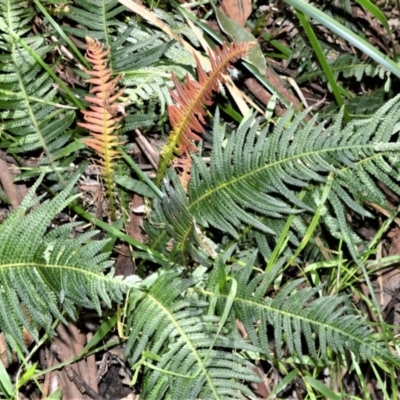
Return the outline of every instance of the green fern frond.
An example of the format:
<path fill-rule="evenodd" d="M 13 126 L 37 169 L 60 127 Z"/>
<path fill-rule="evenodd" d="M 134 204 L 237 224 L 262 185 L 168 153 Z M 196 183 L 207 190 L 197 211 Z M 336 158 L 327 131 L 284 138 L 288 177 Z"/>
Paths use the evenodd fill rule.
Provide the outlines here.
<path fill-rule="evenodd" d="M 252 364 L 243 357 L 241 353 L 252 352 L 262 358 L 271 359 L 272 352 L 273 358 L 283 360 L 282 349 L 286 349 L 290 356 L 301 359 L 307 355 L 315 359 L 329 359 L 332 353 L 350 351 L 360 360 L 383 360 L 400 366 L 400 360 L 385 349 L 385 343 L 377 342 L 373 331 L 351 307 L 346 296 L 320 297 L 321 287 L 304 288 L 304 279 L 298 279 L 288 283 L 277 293 L 269 294 L 285 260 L 278 262 L 270 272 L 254 275 L 255 253 L 248 257 L 247 265 L 234 265 L 230 267 L 231 275 L 229 281 L 223 279 L 226 267 L 222 261 L 223 256 L 219 257 L 209 277 L 206 285 L 192 276 L 186 280 L 178 270 L 162 273 L 145 292 L 132 294 L 129 300 L 127 326 L 129 337 L 126 349 L 127 360 L 137 368 L 143 368 L 144 376 L 141 395 L 147 399 L 174 398 L 239 399 L 254 396 L 244 383 L 260 380 L 252 371 Z M 236 282 L 237 291 L 233 299 L 233 306 L 221 330 L 220 326 L 225 309 L 232 280 Z M 246 334 L 246 340 L 240 337 L 235 321 L 240 321 Z M 209 304 L 216 300 L 216 308 Z"/>
<path fill-rule="evenodd" d="M 169 272 L 160 276 L 147 292 L 140 297 L 132 296 L 127 324 L 130 329 L 126 352 L 130 363 L 139 362 L 142 355 L 142 363 L 145 367 L 145 376 L 141 394 L 143 398 L 156 400 L 161 398 L 182 399 L 218 399 L 222 398 L 243 399 L 254 396 L 250 389 L 241 382 L 257 382 L 261 380 L 252 369 L 252 364 L 234 351 L 239 348 L 245 351 L 257 351 L 257 348 L 247 343 L 236 334 L 221 334 L 216 337 L 219 319 L 214 317 L 207 317 L 207 302 L 198 299 L 194 291 L 189 289 L 196 283 L 193 278 L 183 279 L 178 272 Z M 160 357 L 143 359 L 145 353 L 155 354 Z"/>
<path fill-rule="evenodd" d="M 380 78 L 378 79 L 385 81 L 384 86 L 385 92 L 389 92 L 391 85 L 391 73 L 381 65 L 374 66 L 369 62 L 361 62 L 359 58 L 356 56 L 348 54 L 343 54 L 334 60 L 330 65 L 336 80 L 338 80 L 341 74 L 345 78 L 350 78 L 354 77 L 359 83 L 366 77 Z M 296 81 L 303 83 L 317 78 L 325 78 L 323 71 L 316 71 L 301 75 Z"/>
<path fill-rule="evenodd" d="M 157 248 L 164 253 L 170 251 L 170 259 L 181 265 L 187 265 L 189 253 L 197 262 L 203 265 L 209 265 L 208 259 L 213 253 L 212 249 L 207 247 L 206 238 L 202 236 L 200 230 L 192 216 L 188 210 L 188 203 L 181 185 L 179 183 L 177 176 L 168 171 L 168 176 L 170 180 L 165 184 L 165 192 L 167 195 L 163 204 L 155 200 L 153 205 L 155 213 L 152 216 L 151 224 L 146 222 L 146 232 L 157 241 Z M 181 191 L 177 197 L 175 190 Z M 161 233 L 167 231 L 167 236 Z M 169 221 L 175 221 L 171 225 Z"/>
<path fill-rule="evenodd" d="M 187 69 L 195 66 L 194 56 L 178 43 L 171 41 L 164 33 L 158 32 L 133 20 L 128 25 L 132 30 L 129 37 L 129 44 L 112 51 L 112 55 L 115 59 L 114 64 L 118 71 L 122 72 L 124 76 L 123 82 L 127 89 L 126 93 L 131 103 L 143 112 L 143 101 L 150 103 L 147 109 L 151 112 L 159 106 L 161 116 L 165 113 L 166 106 L 172 103 L 169 89 L 173 87 L 171 79 L 171 73 L 182 79 L 187 73 Z M 168 18 L 174 20 L 175 16 Z M 182 22 L 177 26 L 182 27 Z"/>
<path fill-rule="evenodd" d="M 268 127 L 259 132 L 254 117 L 247 118 L 228 139 L 224 146 L 225 128 L 219 126 L 218 112 L 216 117 L 213 132 L 213 149 L 209 168 L 200 157 L 194 156 L 194 165 L 188 190 L 188 199 L 175 181 L 169 181 L 167 195 L 161 200 L 163 212 L 154 217 L 158 224 L 170 225 L 170 229 L 160 233 L 153 243 L 156 248 L 165 241 L 166 233 L 171 234 L 179 247 L 181 239 L 189 236 L 195 229 L 195 225 L 205 227 L 211 226 L 236 238 L 243 227 L 250 226 L 272 238 L 280 234 L 271 228 L 276 220 L 286 220 L 287 214 L 309 213 L 313 215 L 319 201 L 320 191 L 325 187 L 329 173 L 334 178 L 322 217 L 325 223 L 336 223 L 335 235 L 346 241 L 353 255 L 357 254 L 355 247 L 357 236 L 348 225 L 345 211 L 347 207 L 364 216 L 371 216 L 369 212 L 360 205 L 364 200 L 384 205 L 385 197 L 375 182 L 382 181 L 396 193 L 400 194 L 400 187 L 393 177 L 398 169 L 400 144 L 396 135 L 400 114 L 400 97 L 398 96 L 376 112 L 372 118 L 343 125 L 342 112 L 327 129 L 323 123 L 317 125 L 315 116 L 308 124 L 303 125 L 304 112 L 292 119 L 293 111 L 289 111 L 274 128 L 272 133 L 268 134 Z M 302 201 L 298 197 L 301 189 L 309 193 Z M 191 218 L 172 218 L 179 214 L 191 216 Z"/>
<path fill-rule="evenodd" d="M 125 118 L 123 127 L 120 130 L 121 134 L 131 132 L 138 128 L 141 128 L 153 126 L 155 121 L 157 117 L 157 115 L 153 113 L 148 113 L 146 114 L 139 114 L 129 115 Z"/>
<path fill-rule="evenodd" d="M 155 99 L 159 105 L 161 110 L 161 114 L 165 114 L 166 106 L 173 103 L 172 102 L 169 89 L 173 89 L 173 83 L 170 77 L 172 72 L 181 79 L 186 75 L 187 70 L 178 65 L 157 65 L 144 68 L 129 70 L 125 72 L 123 81 L 127 88 L 126 92 L 129 96 L 130 101 L 138 108 L 142 106 L 143 101 L 150 101 Z"/>
<path fill-rule="evenodd" d="M 234 317 L 242 322 L 252 345 L 262 349 L 263 354 L 268 358 L 273 345 L 276 358 L 281 358 L 283 345 L 287 349 L 290 355 L 302 358 L 305 354 L 317 359 L 329 359 L 329 349 L 338 354 L 349 350 L 362 360 L 368 360 L 380 359 L 400 365 L 400 360 L 391 354 L 385 347 L 385 343 L 378 343 L 372 329 L 351 308 L 347 296 L 332 296 L 318 297 L 322 287 L 309 288 L 302 285 L 303 279 L 299 279 L 289 282 L 273 298 L 267 295 L 273 284 L 276 277 L 281 271 L 283 260 L 275 265 L 274 269 L 268 273 L 252 275 L 255 255 L 249 257 L 246 267 L 235 266 L 233 277 L 237 282 L 237 291 L 234 302 Z M 215 291 L 215 285 L 219 284 L 217 275 L 210 283 L 208 294 L 210 297 Z M 254 321 L 260 321 L 256 326 Z"/>
<path fill-rule="evenodd" d="M 116 0 L 76 0 L 73 5 L 69 5 L 61 15 L 64 21 L 70 19 L 73 25 L 81 24 L 77 27 L 62 25 L 64 31 L 83 40 L 87 36 L 97 39 L 110 49 L 111 59 L 110 67 L 116 72 L 127 72 L 127 70 L 152 66 L 165 54 L 172 60 L 175 54 L 183 65 L 194 65 L 193 58 L 187 50 L 180 49 L 178 44 L 172 43 L 166 35 L 132 19 L 127 22 L 123 22 L 117 18 L 126 9 Z"/>
<path fill-rule="evenodd" d="M 123 32 L 129 33 L 127 30 L 127 25 L 115 18 L 125 10 L 125 7 L 119 4 L 118 0 L 76 0 L 72 5 L 68 5 L 59 16 L 65 21 L 70 20 L 72 26 L 62 25 L 64 31 L 78 38 L 83 39 L 88 36 L 101 42 L 109 49 L 110 49 L 118 36 L 120 39 L 120 45 L 123 39 L 126 40 L 126 36 Z M 115 69 L 112 63 L 110 66 L 114 71 Z M 74 27 L 77 23 L 80 27 Z"/>
<path fill-rule="evenodd" d="M 346 105 L 346 107 L 350 114 L 359 118 L 369 118 L 381 107 L 386 103 L 387 99 L 387 94 L 384 88 L 380 87 L 375 90 L 371 90 L 367 93 L 365 93 L 361 96 L 356 96 L 350 99 Z M 327 108 L 324 113 L 327 116 L 332 115 L 336 115 L 338 112 L 337 106 L 334 104 L 330 104 Z"/>
<path fill-rule="evenodd" d="M 154 9 L 154 12 L 157 17 L 163 21 L 176 33 L 187 38 L 194 47 L 199 47 L 200 44 L 195 32 L 193 30 L 179 13 L 168 12 L 158 8 L 159 9 Z M 182 60 L 182 56 L 185 54 L 190 57 L 190 59 L 194 67 L 193 58 L 190 52 L 186 51 L 182 54 L 176 54 L 179 60 Z M 175 60 L 179 63 L 181 63 L 181 61 Z"/>
<path fill-rule="evenodd" d="M 56 214 L 65 208 L 76 196 L 68 197 L 80 174 L 76 173 L 65 189 L 53 199 L 40 202 L 42 198 L 35 198 L 35 191 L 41 182 L 39 179 L 18 208 L 0 226 L 0 300 L 2 305 L 0 309 L 0 328 L 5 334 L 8 342 L 13 349 L 24 349 L 23 330 L 24 327 L 35 340 L 39 340 L 39 329 L 44 328 L 48 334 L 52 333 L 51 325 L 55 317 L 65 322 L 64 312 L 72 318 L 76 320 L 78 306 L 94 309 L 100 314 L 103 308 L 101 301 L 111 308 L 111 301 L 119 301 L 135 280 L 123 280 L 113 277 L 112 262 L 108 260 L 109 255 L 101 252 L 107 241 L 91 241 L 96 232 L 86 233 L 76 238 L 71 238 L 71 231 L 78 224 L 68 224 L 46 232 Z"/>
<path fill-rule="evenodd" d="M 2 0 L 0 4 L 0 45 L 2 49 L 0 83 L 1 96 L 0 100 L 0 115 L 3 130 L 1 147 L 7 147 L 8 151 L 18 153 L 41 149 L 43 149 L 46 156 L 42 163 L 49 165 L 58 176 L 58 180 L 62 182 L 62 177 L 58 170 L 57 155 L 62 147 L 66 144 L 71 137 L 71 133 L 68 129 L 75 117 L 75 112 L 57 106 L 60 101 L 54 88 L 54 80 L 42 68 L 34 58 L 33 53 L 43 59 L 53 46 L 45 46 L 43 37 L 35 36 L 29 36 L 34 15 L 32 7 L 26 1 Z M 30 53 L 21 44 L 22 40 L 30 49 Z M 40 97 L 40 101 L 35 100 Z"/>

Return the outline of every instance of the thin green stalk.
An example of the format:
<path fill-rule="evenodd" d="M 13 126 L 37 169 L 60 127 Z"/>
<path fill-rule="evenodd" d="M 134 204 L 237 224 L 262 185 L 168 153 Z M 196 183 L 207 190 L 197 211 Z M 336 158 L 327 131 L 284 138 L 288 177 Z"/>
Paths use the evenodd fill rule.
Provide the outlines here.
<path fill-rule="evenodd" d="M 34 2 L 39 9 L 47 19 L 52 26 L 60 36 L 68 45 L 75 54 L 79 60 L 85 67 L 89 69 L 90 67 L 89 63 L 81 53 L 76 46 L 66 34 L 60 26 L 51 16 L 43 6 L 39 0 L 34 0 Z"/>
<path fill-rule="evenodd" d="M 42 57 L 37 54 L 21 37 L 14 32 L 10 30 L 8 26 L 2 24 L 1 29 L 2 29 L 22 46 L 35 60 L 54 80 L 60 87 L 75 105 L 80 109 L 84 109 L 83 103 L 73 94 L 65 84 L 54 72 L 52 68 L 47 65 L 45 61 L 43 61 Z"/>
<path fill-rule="evenodd" d="M 132 158 L 127 155 L 122 149 L 122 148 L 118 147 L 118 150 L 124 159 L 127 163 L 145 183 L 149 184 L 148 185 L 161 200 L 164 196 L 163 192 L 159 189 L 149 177 L 144 173 L 143 172 L 132 159 Z"/>
<path fill-rule="evenodd" d="M 104 230 L 112 235 L 117 237 L 138 249 L 142 250 L 146 255 L 146 259 L 150 260 L 157 264 L 164 265 L 169 263 L 168 259 L 163 255 L 155 250 L 151 249 L 147 246 L 143 244 L 110 225 L 103 221 L 95 217 L 91 214 L 85 211 L 79 206 L 75 204 L 71 204 L 69 207 L 86 220 Z"/>
<path fill-rule="evenodd" d="M 337 103 L 339 107 L 344 107 L 344 118 L 346 122 L 350 122 L 350 116 L 345 106 L 341 92 L 339 87 L 328 62 L 317 38 L 311 25 L 308 20 L 307 16 L 301 11 L 295 11 L 298 17 L 300 22 L 303 26 L 304 30 L 307 35 L 311 45 L 325 74 L 327 80 L 331 87 Z"/>
<path fill-rule="evenodd" d="M 283 253 L 289 241 L 289 232 L 292 225 L 294 219 L 296 215 L 292 214 L 288 216 L 279 238 L 269 259 L 265 271 L 266 272 L 270 271 L 275 265 L 278 260 L 279 256 Z M 298 196 L 299 200 L 303 199 L 306 193 L 306 189 L 303 189 Z"/>
<path fill-rule="evenodd" d="M 322 214 L 322 210 L 326 202 L 332 186 L 334 176 L 333 173 L 330 173 L 327 182 L 322 191 L 321 197 L 317 208 L 309 225 L 307 231 L 298 247 L 294 253 L 288 261 L 285 268 L 291 264 L 306 246 L 312 238 L 313 234 L 319 223 Z"/>
<path fill-rule="evenodd" d="M 344 39 L 364 53 L 398 77 L 400 78 L 400 66 L 361 37 L 346 27 L 315 7 L 303 0 L 283 0 L 288 4 L 292 6 L 297 10 L 305 14 L 314 19 L 326 27 L 331 31 Z"/>

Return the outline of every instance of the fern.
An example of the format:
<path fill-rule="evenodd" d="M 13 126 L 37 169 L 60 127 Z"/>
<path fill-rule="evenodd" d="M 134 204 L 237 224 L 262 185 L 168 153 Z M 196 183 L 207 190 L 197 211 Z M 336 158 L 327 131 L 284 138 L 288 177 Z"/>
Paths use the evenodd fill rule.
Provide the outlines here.
<path fill-rule="evenodd" d="M 63 182 L 63 176 L 60 172 L 60 164 L 57 159 L 61 150 L 71 138 L 71 131 L 68 130 L 75 118 L 75 113 L 59 106 L 60 99 L 54 86 L 54 80 L 48 73 L 44 71 L 35 58 L 45 58 L 52 46 L 45 45 L 43 37 L 34 36 L 30 33 L 34 15 L 33 9 L 26 1 L 6 0 L 0 0 L 0 45 L 2 52 L 0 59 L 2 72 L 0 76 L 0 116 L 3 130 L 1 147 L 7 148 L 9 152 L 16 153 L 31 152 L 36 150 L 45 151 L 45 156 L 41 161 L 42 165 L 51 166 L 51 171 L 55 173 L 59 182 Z"/>
<path fill-rule="evenodd" d="M 104 50 L 104 47 L 98 41 L 87 37 L 86 39 L 88 46 L 86 57 L 93 67 L 93 71 L 86 71 L 91 77 L 86 81 L 93 85 L 90 91 L 95 96 L 86 96 L 84 99 L 90 103 L 90 111 L 83 111 L 86 123 L 78 123 L 78 125 L 91 131 L 91 137 L 83 139 L 83 142 L 97 152 L 101 158 L 102 169 L 112 220 L 115 220 L 114 181 L 114 160 L 119 154 L 116 148 L 122 143 L 116 133 L 119 128 L 119 123 L 122 117 L 117 117 L 118 109 L 118 103 L 116 102 L 121 96 L 125 89 L 117 91 L 117 85 L 121 77 L 120 75 L 111 80 L 112 69 L 107 67 L 109 50 Z"/>
<path fill-rule="evenodd" d="M 276 359 L 281 359 L 283 343 L 290 355 L 297 357 L 301 360 L 305 355 L 309 355 L 313 358 L 327 360 L 330 356 L 331 350 L 338 354 L 348 351 L 352 352 L 363 360 L 379 358 L 400 365 L 400 360 L 385 349 L 385 344 L 376 342 L 373 330 L 368 327 L 363 319 L 359 317 L 351 307 L 346 296 L 330 296 L 318 297 L 322 287 L 306 288 L 302 285 L 304 279 L 293 280 L 285 286 L 272 298 L 267 296 L 268 292 L 273 284 L 274 280 L 281 271 L 283 260 L 277 263 L 271 272 L 252 276 L 252 268 L 256 253 L 249 257 L 246 267 L 237 267 L 233 277 L 237 282 L 238 291 L 235 298 L 234 317 L 241 321 L 252 344 L 261 349 L 265 357 L 269 357 L 269 351 L 273 346 Z M 220 281 L 216 272 L 210 282 L 210 290 L 213 291 Z M 261 321 L 256 328 L 254 321 Z"/>
<path fill-rule="evenodd" d="M 5 334 L 7 340 L 13 349 L 24 349 L 23 328 L 37 341 L 39 340 L 39 329 L 44 328 L 48 334 L 52 334 L 52 322 L 55 317 L 66 323 L 64 313 L 76 320 L 78 307 L 94 308 L 100 315 L 103 309 L 102 302 L 111 308 L 111 301 L 119 301 L 131 285 L 128 280 L 123 281 L 113 277 L 112 262 L 108 261 L 108 254 L 100 253 L 107 241 L 90 241 L 96 232 L 88 232 L 76 238 L 70 238 L 71 230 L 77 227 L 76 223 L 63 225 L 47 233 L 47 229 L 55 215 L 67 206 L 76 196 L 68 197 L 79 176 L 79 171 L 63 190 L 54 199 L 43 201 L 43 197 L 35 198 L 35 192 L 41 181 L 37 181 L 19 207 L 0 226 L 0 300 L 2 305 L 0 309 L 0 328 Z M 27 211 L 34 206 L 31 212 Z M 105 270 L 110 271 L 104 275 Z M 136 279 L 132 276 L 132 282 Z"/>
<path fill-rule="evenodd" d="M 372 116 L 380 107 L 386 103 L 387 94 L 384 88 L 378 88 L 362 95 L 350 99 L 346 105 L 348 112 L 352 115 L 357 118 L 368 118 Z M 336 115 L 338 111 L 334 104 L 330 104 L 324 112 L 324 116 Z"/>
<path fill-rule="evenodd" d="M 211 71 L 207 74 L 202 68 L 196 56 L 198 78 L 196 82 L 187 75 L 184 83 L 182 86 L 172 74 L 172 79 L 175 85 L 176 91 L 171 95 L 175 103 L 168 107 L 168 112 L 172 130 L 169 135 L 168 143 L 163 150 L 157 175 L 156 182 L 160 183 L 175 154 L 180 155 L 187 155 L 192 151 L 198 151 L 192 142 L 201 140 L 200 134 L 204 132 L 202 125 L 205 121 L 206 111 L 203 106 L 212 104 L 212 94 L 219 91 L 219 81 L 223 79 L 223 75 L 230 66 L 230 62 L 235 61 L 245 55 L 251 45 L 248 41 L 243 43 L 232 44 L 228 48 L 224 42 L 222 48 L 217 48 L 214 53 L 209 53 L 211 65 Z"/>
<path fill-rule="evenodd" d="M 213 70 L 206 74 L 197 61 L 198 83 L 188 76 L 184 85 L 178 82 L 193 64 L 193 57 L 153 28 L 123 16 L 124 8 L 115 0 L 77 0 L 64 8 L 65 32 L 81 38 L 90 36 L 98 39 L 87 43 L 96 72 L 88 71 L 89 82 L 94 84 L 83 126 L 92 131 L 92 137 L 83 140 L 102 157 L 108 194 L 113 198 L 115 147 L 122 142 L 114 133 L 119 126 L 115 101 L 123 95 L 115 88 L 121 78 L 128 87 L 124 95 L 131 101 L 130 110 L 146 108 L 146 114 L 131 112 L 120 132 L 128 132 L 135 127 L 152 125 L 168 105 L 171 118 L 172 132 L 160 167 L 164 196 L 154 200 L 154 210 L 146 226 L 151 248 L 141 244 L 134 256 L 157 263 L 152 247 L 170 257 L 156 272 L 141 283 L 136 276 L 125 279 L 114 277 L 109 254 L 103 252 L 107 241 L 92 241 L 96 231 L 72 237 L 77 224 L 67 224 L 48 231 L 53 217 L 79 196 L 70 196 L 80 171 L 52 201 L 34 197 L 41 181 L 35 184 L 22 204 L 0 227 L 0 326 L 12 350 L 24 349 L 24 333 L 28 332 L 37 342 L 44 331 L 51 336 L 55 318 L 65 323 L 68 316 L 76 320 L 81 307 L 95 309 L 99 314 L 114 302 L 121 302 L 127 292 L 126 359 L 140 376 L 141 397 L 148 399 L 254 399 L 250 384 L 262 381 L 257 374 L 253 360 L 286 363 L 285 354 L 291 356 L 293 362 L 332 360 L 332 356 L 350 352 L 359 360 L 400 366 L 400 361 L 386 349 L 344 296 L 323 296 L 324 286 L 306 287 L 304 279 L 293 279 L 276 291 L 277 280 L 292 276 L 281 271 L 293 258 L 293 249 L 300 246 L 316 210 L 321 214 L 320 222 L 334 238 L 345 240 L 354 259 L 359 257 L 356 246 L 361 241 L 346 219 L 348 209 L 363 216 L 371 216 L 363 206 L 364 201 L 385 204 L 385 197 L 375 182 L 380 181 L 399 195 L 400 189 L 397 181 L 400 145 L 398 136 L 400 97 L 393 99 L 368 119 L 344 125 L 341 112 L 327 129 L 316 117 L 304 124 L 305 113 L 295 116 L 291 110 L 274 126 L 261 129 L 254 116 L 247 116 L 237 130 L 227 134 L 216 113 L 213 129 L 213 148 L 210 164 L 194 153 L 190 182 L 186 192 L 172 168 L 166 171 L 173 157 L 198 152 L 194 142 L 201 139 L 206 112 L 203 106 L 208 105 L 226 67 L 245 52 L 246 45 L 240 44 L 218 50 L 211 58 Z M 31 35 L 32 9 L 27 2 L 0 0 L 0 69 L 0 116 L 3 120 L 2 145 L 19 152 L 46 149 L 45 168 L 59 173 L 73 158 L 63 159 L 62 149 L 71 137 L 69 128 L 76 114 L 59 106 L 64 100 L 56 94 L 52 73 L 44 72 L 36 56 L 44 58 L 53 47 L 46 45 L 43 38 Z M 176 30 L 193 38 L 187 26 L 167 13 L 156 11 Z M 289 244 L 279 256 L 273 252 L 282 236 Z M 262 272 L 258 257 L 260 252 L 268 263 L 266 274 Z M 296 262 L 303 262 L 305 254 L 297 254 Z M 171 95 L 168 89 L 173 83 L 177 90 Z M 107 54 L 97 40 L 106 43 Z M 359 74 L 378 73 L 364 69 Z"/>
<path fill-rule="evenodd" d="M 110 51 L 110 68 L 116 73 L 120 73 L 124 76 L 123 83 L 127 88 L 126 93 L 133 109 L 127 115 L 125 127 L 122 132 L 142 126 L 152 125 L 159 116 L 156 112 L 161 103 L 161 116 L 164 112 L 166 105 L 172 103 L 168 88 L 172 86 L 170 79 L 171 70 L 181 78 L 186 71 L 181 66 L 193 66 L 194 62 L 191 54 L 176 43 L 172 43 L 167 36 L 131 18 L 127 22 L 121 21 L 119 17 L 125 8 L 115 0 L 106 0 L 96 1 L 78 0 L 61 14 L 63 20 L 69 20 L 74 24 L 81 24 L 77 27 L 63 26 L 63 30 L 82 40 L 87 36 L 100 40 Z M 177 27 L 184 27 L 183 23 L 178 23 Z M 168 13 L 162 12 L 162 16 L 168 16 Z M 137 118 L 137 114 L 141 115 L 140 122 Z"/>
<path fill-rule="evenodd" d="M 146 292 L 130 296 L 128 315 L 129 338 L 126 349 L 127 358 L 134 368 L 144 367 L 144 379 L 141 395 L 147 399 L 192 399 L 196 398 L 215 399 L 242 399 L 255 397 L 243 383 L 259 381 L 259 377 L 253 372 L 253 366 L 245 357 L 246 352 L 253 352 L 266 359 L 274 358 L 281 359 L 283 346 L 291 356 L 301 360 L 306 354 L 317 360 L 328 360 L 332 353 L 352 352 L 361 360 L 384 360 L 400 366 L 400 360 L 386 351 L 384 343 L 376 342 L 373 332 L 352 310 L 345 296 L 317 297 L 322 287 L 308 288 L 298 288 L 304 280 L 293 280 L 272 297 L 267 295 L 282 267 L 282 260 L 267 274 L 253 274 L 254 254 L 248 258 L 247 266 L 239 265 L 228 266 L 222 261 L 227 255 L 221 255 L 217 260 L 204 288 L 204 279 L 184 278 L 179 270 L 163 273 Z M 231 287 L 226 278 L 229 267 L 232 272 L 229 282 L 235 281 L 237 289 L 229 317 L 225 320 L 222 330 L 222 317 L 225 312 Z M 236 319 L 243 323 L 247 340 L 241 338 L 236 327 Z M 212 307 L 211 301 L 218 306 Z"/>
<path fill-rule="evenodd" d="M 154 13 L 159 19 L 163 21 L 176 33 L 183 37 L 186 37 L 195 47 L 199 47 L 200 44 L 195 32 L 186 22 L 182 15 L 165 11 L 162 9 L 158 8 L 154 9 Z M 182 57 L 189 56 L 191 64 L 193 64 L 193 58 L 190 52 L 186 50 L 182 53 L 181 48 L 178 47 L 175 49 L 179 49 L 179 53 L 176 53 L 175 56 L 169 57 L 181 65 L 182 61 Z"/>
<path fill-rule="evenodd" d="M 119 46 L 125 41 L 130 32 L 125 23 L 118 21 L 117 17 L 125 10 L 125 7 L 119 4 L 117 0 L 103 0 L 99 1 L 93 0 L 76 0 L 73 5 L 68 5 L 59 16 L 65 21 L 69 20 L 74 23 L 81 26 L 78 27 L 63 25 L 63 31 L 81 39 L 88 37 L 99 40 L 104 44 L 106 48 L 110 49 L 119 36 Z M 113 60 L 111 60 L 110 68 L 114 70 Z"/>
<path fill-rule="evenodd" d="M 178 65 L 173 68 L 169 65 L 157 65 L 144 68 L 136 68 L 125 72 L 123 81 L 127 88 L 127 93 L 129 96 L 129 100 L 138 108 L 143 106 L 143 101 L 157 101 L 161 114 L 164 114 L 168 105 L 173 103 L 172 102 L 169 89 L 173 89 L 173 83 L 170 78 L 171 69 L 177 76 L 183 78 L 187 72 L 186 70 Z"/>
<path fill-rule="evenodd" d="M 274 128 L 272 134 L 268 135 L 268 126 L 259 132 L 253 116 L 242 123 L 237 132 L 233 132 L 224 147 L 225 129 L 219 126 L 218 113 L 215 120 L 213 133 L 214 143 L 209 169 L 200 157 L 194 156 L 194 165 L 188 190 L 188 200 L 171 171 L 165 184 L 166 197 L 156 201 L 155 209 L 157 213 L 153 220 L 158 224 L 169 226 L 168 230 L 153 236 L 153 246 L 166 254 L 165 243 L 171 239 L 167 234 L 171 235 L 181 255 L 178 259 L 184 259 L 188 252 L 198 260 L 199 251 L 187 246 L 185 240 L 193 235 L 199 236 L 199 227 L 213 227 L 236 238 L 247 225 L 271 238 L 278 238 L 281 233 L 272 227 L 282 225 L 289 214 L 309 213 L 313 216 L 329 174 L 333 177 L 327 203 L 322 211 L 322 219 L 334 236 L 345 240 L 354 257 L 358 257 L 355 245 L 359 240 L 346 221 L 345 208 L 347 207 L 364 216 L 371 216 L 359 203 L 366 200 L 384 205 L 385 197 L 377 185 L 377 181 L 383 182 L 396 193 L 400 193 L 400 187 L 391 177 L 398 167 L 399 141 L 392 142 L 399 119 L 399 96 L 390 101 L 370 119 L 353 122 L 344 127 L 341 112 L 329 128 L 324 128 L 324 123 L 315 125 L 316 116 L 303 127 L 304 113 L 292 119 L 293 111 L 287 113 Z M 300 190 L 305 190 L 306 195 L 303 200 L 298 199 Z M 205 242 L 198 236 L 197 243 Z"/>
<path fill-rule="evenodd" d="M 349 78 L 354 77 L 359 83 L 366 77 L 378 78 L 385 81 L 384 84 L 385 93 L 389 91 L 391 86 L 391 76 L 390 72 L 380 65 L 376 66 L 366 62 L 360 62 L 358 57 L 348 54 L 343 54 L 335 59 L 331 64 L 331 68 L 336 80 L 338 80 L 341 74 L 345 78 Z M 324 80 L 325 74 L 321 71 L 316 71 L 314 72 L 306 73 L 296 79 L 297 82 L 302 83 L 318 78 L 323 78 Z"/>
<path fill-rule="evenodd" d="M 257 348 L 249 344 L 234 333 L 217 335 L 219 317 L 206 317 L 208 303 L 201 299 L 190 289 L 196 283 L 193 278 L 183 279 L 177 271 L 164 274 L 152 285 L 149 291 L 141 296 L 131 296 L 130 303 L 128 325 L 130 329 L 126 352 L 130 363 L 134 363 L 142 359 L 138 366 L 144 362 L 146 366 L 144 384 L 140 395 L 147 399 L 193 399 L 197 398 L 212 399 L 244 399 L 248 396 L 253 396 L 251 390 L 240 382 L 257 382 L 261 380 L 252 369 L 253 365 L 234 351 L 238 349 L 257 352 Z M 157 360 L 143 360 L 145 348 L 149 355 L 158 355 Z"/>

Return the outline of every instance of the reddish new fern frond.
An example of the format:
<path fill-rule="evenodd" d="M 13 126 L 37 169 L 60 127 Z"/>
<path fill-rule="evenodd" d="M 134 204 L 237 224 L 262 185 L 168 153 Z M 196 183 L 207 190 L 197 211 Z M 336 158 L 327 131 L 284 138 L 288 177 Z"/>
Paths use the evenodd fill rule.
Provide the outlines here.
<path fill-rule="evenodd" d="M 207 114 L 205 107 L 212 104 L 212 99 L 213 93 L 219 91 L 219 81 L 223 81 L 223 74 L 227 72 L 227 68 L 232 68 L 231 63 L 245 56 L 253 43 L 249 42 L 244 42 L 240 43 L 233 43 L 229 47 L 224 43 L 221 47 L 217 47 L 215 51 L 208 53 L 211 64 L 211 69 L 208 74 L 204 71 L 197 57 L 195 55 L 198 77 L 196 82 L 187 75 L 183 84 L 179 83 L 175 75 L 172 73 L 172 79 L 175 85 L 175 92 L 170 91 L 174 103 L 168 107 L 168 113 L 172 129 L 169 136 L 168 143 L 162 152 L 161 159 L 157 175 L 157 183 L 159 183 L 165 174 L 167 167 L 169 166 L 175 155 L 189 157 L 189 152 L 196 152 L 197 149 L 193 142 L 202 140 L 201 135 L 204 131 L 205 118 Z"/>
<path fill-rule="evenodd" d="M 110 50 L 104 50 L 104 46 L 99 41 L 86 37 L 87 46 L 86 59 L 90 62 L 93 67 L 93 71 L 85 70 L 92 77 L 85 81 L 93 85 L 89 92 L 95 96 L 86 96 L 85 99 L 90 105 L 89 110 L 82 110 L 86 122 L 77 124 L 89 130 L 91 134 L 90 137 L 83 139 L 84 144 L 96 151 L 100 158 L 102 166 L 102 173 L 104 180 L 112 218 L 114 220 L 115 212 L 114 189 L 114 160 L 119 154 L 116 148 L 121 142 L 116 134 L 121 117 L 117 117 L 118 107 L 115 102 L 121 97 L 125 89 L 117 91 L 117 85 L 122 76 L 120 75 L 111 80 L 112 70 L 107 67 L 108 61 L 108 57 Z"/>

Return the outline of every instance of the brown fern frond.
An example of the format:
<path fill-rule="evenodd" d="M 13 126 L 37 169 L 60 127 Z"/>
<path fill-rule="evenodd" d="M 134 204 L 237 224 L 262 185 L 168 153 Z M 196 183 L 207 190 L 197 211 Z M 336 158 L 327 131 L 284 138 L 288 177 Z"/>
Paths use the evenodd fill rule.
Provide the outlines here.
<path fill-rule="evenodd" d="M 204 71 L 197 57 L 195 56 L 197 68 L 197 81 L 192 79 L 187 74 L 183 84 L 179 83 L 175 75 L 172 73 L 172 79 L 175 85 L 175 92 L 170 91 L 174 103 L 168 107 L 168 113 L 172 129 L 169 136 L 168 143 L 163 151 L 157 177 L 159 183 L 175 155 L 187 155 L 191 151 L 195 152 L 198 150 L 192 142 L 202 140 L 201 135 L 204 131 L 205 118 L 207 114 L 205 107 L 212 104 L 212 99 L 213 93 L 219 91 L 219 82 L 223 80 L 223 74 L 225 74 L 228 68 L 232 68 L 231 63 L 243 58 L 254 44 L 250 42 L 232 43 L 229 47 L 224 43 L 221 47 L 217 47 L 215 51 L 207 53 L 211 63 L 211 69 L 208 74 Z"/>
<path fill-rule="evenodd" d="M 125 89 L 117 91 L 117 85 L 122 76 L 120 75 L 111 79 L 113 73 L 111 69 L 107 67 L 108 61 L 109 49 L 105 50 L 103 45 L 97 40 L 86 37 L 87 47 L 86 58 L 93 67 L 93 71 L 85 70 L 91 77 L 85 81 L 93 86 L 89 92 L 95 96 L 86 96 L 85 99 L 90 105 L 88 110 L 82 110 L 85 122 L 77 124 L 90 131 L 90 137 L 83 139 L 84 144 L 96 151 L 100 158 L 107 196 L 110 204 L 110 209 L 113 217 L 115 210 L 114 203 L 114 159 L 119 156 L 119 152 L 115 148 L 122 143 L 116 133 L 122 117 L 117 117 L 119 108 L 116 102 L 122 95 Z"/>

